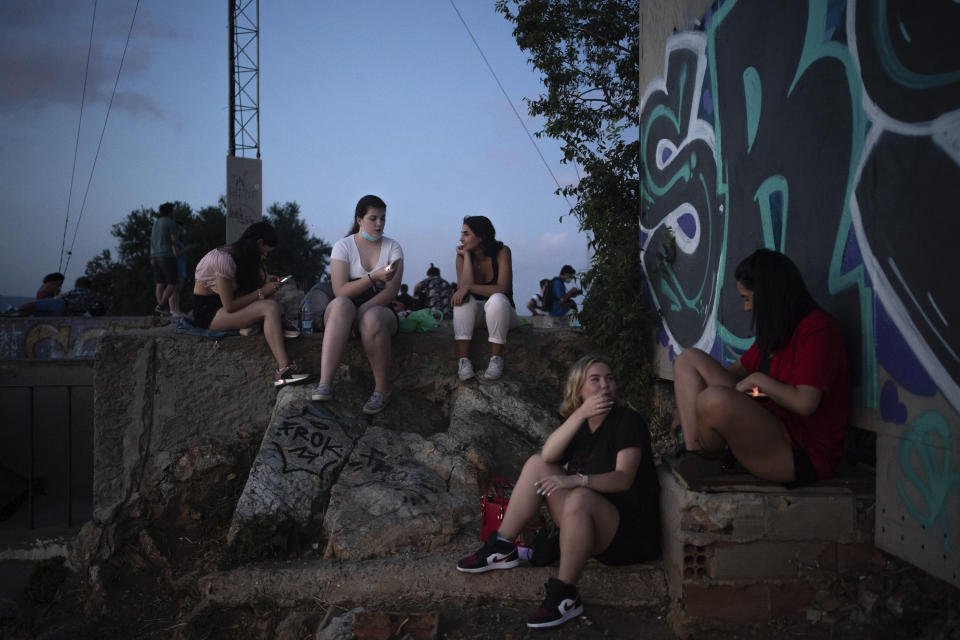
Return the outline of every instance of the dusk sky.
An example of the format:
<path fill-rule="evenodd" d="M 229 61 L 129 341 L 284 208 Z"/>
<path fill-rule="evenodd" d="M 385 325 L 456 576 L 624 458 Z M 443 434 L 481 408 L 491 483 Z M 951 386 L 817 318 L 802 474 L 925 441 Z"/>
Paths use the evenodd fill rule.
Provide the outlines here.
<path fill-rule="evenodd" d="M 404 282 L 414 284 L 434 261 L 448 280 L 455 279 L 454 252 L 464 214 L 487 215 L 513 252 L 515 300 L 522 310 L 541 277 L 555 276 L 565 262 L 582 271 L 589 263 L 587 242 L 550 176 L 448 0 L 358 0 L 350 2 L 262 2 L 260 6 L 260 139 L 263 164 L 263 203 L 296 201 L 312 234 L 332 243 L 347 232 L 357 199 L 370 192 L 388 202 L 387 234 L 401 242 L 406 256 Z M 99 0 L 72 193 L 70 187 L 94 2 L 77 0 L 4 0 L 0 5 L 0 221 L 0 294 L 32 296 L 46 273 L 58 270 L 70 200 L 65 249 L 74 248 L 66 272 L 68 288 L 102 248 L 117 254 L 110 228 L 134 210 L 180 199 L 196 210 L 215 203 L 225 191 L 225 164 L 228 147 L 227 2 L 141 2 L 82 215 L 81 209 L 136 0 Z M 534 98 L 545 89 L 511 34 L 512 24 L 494 11 L 493 0 L 454 0 L 531 133 L 543 124 L 527 115 L 524 98 Z M 576 169 L 562 163 L 559 143 L 542 137 L 536 141 L 554 173 L 563 185 L 577 181 Z"/>

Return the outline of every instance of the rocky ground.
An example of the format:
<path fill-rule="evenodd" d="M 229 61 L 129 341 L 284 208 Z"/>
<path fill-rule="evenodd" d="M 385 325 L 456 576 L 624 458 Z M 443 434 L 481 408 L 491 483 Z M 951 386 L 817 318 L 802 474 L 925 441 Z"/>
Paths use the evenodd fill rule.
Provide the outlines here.
<path fill-rule="evenodd" d="M 425 601 L 411 594 L 403 600 L 330 604 L 316 599 L 283 606 L 265 597 L 232 608 L 206 602 L 198 589 L 198 579 L 238 560 L 225 542 L 226 531 L 245 480 L 242 474 L 244 454 L 237 454 L 238 466 L 213 470 L 205 477 L 194 477 L 181 499 L 166 505 L 160 513 L 128 525 L 121 549 L 92 575 L 77 575 L 55 560 L 38 564 L 17 605 L 0 612 L 0 635 L 8 639 L 157 638 L 198 639 L 235 638 L 351 638 L 357 607 L 369 612 L 430 613 L 438 618 L 438 638 L 636 638 L 665 639 L 675 637 L 670 627 L 668 603 L 631 609 L 587 606 L 585 616 L 552 631 L 530 631 L 524 621 L 535 603 L 505 603 L 488 597 L 471 601 Z M 915 638 L 927 640 L 960 640 L 960 590 L 877 550 L 870 572 L 838 579 L 817 594 L 817 607 L 798 617 L 767 623 L 722 629 L 689 629 L 688 638 L 797 638 L 807 640 L 842 638 Z M 257 547 L 266 554 L 283 557 L 312 557 L 314 549 L 296 549 L 298 541 L 276 530 Z M 451 564 L 460 553 L 450 549 Z M 255 443 L 251 443 L 246 455 L 253 456 Z"/>

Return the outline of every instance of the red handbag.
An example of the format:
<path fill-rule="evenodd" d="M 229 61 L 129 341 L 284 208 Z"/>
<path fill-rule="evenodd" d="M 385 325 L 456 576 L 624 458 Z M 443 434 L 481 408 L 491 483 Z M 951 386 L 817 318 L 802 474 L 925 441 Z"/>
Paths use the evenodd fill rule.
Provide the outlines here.
<path fill-rule="evenodd" d="M 494 478 L 487 483 L 481 498 L 481 538 L 484 542 L 490 533 L 498 529 L 505 513 L 509 500 L 509 496 L 512 491 L 513 485 L 506 482 L 501 478 Z"/>

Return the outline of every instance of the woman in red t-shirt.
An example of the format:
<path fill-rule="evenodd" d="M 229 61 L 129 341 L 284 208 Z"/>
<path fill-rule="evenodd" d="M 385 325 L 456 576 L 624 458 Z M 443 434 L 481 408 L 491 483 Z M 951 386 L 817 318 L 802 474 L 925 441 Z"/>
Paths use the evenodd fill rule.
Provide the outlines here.
<path fill-rule="evenodd" d="M 735 271 L 736 284 L 746 312 L 751 312 L 756 340 L 746 353 L 726 369 L 704 352 L 693 348 L 683 351 L 675 361 L 674 372 L 677 412 L 687 451 L 721 452 L 728 447 L 739 462 L 757 477 L 777 482 L 802 484 L 833 476 L 842 456 L 844 433 L 849 418 L 850 388 L 845 347 L 837 323 L 817 306 L 794 263 L 785 254 L 761 248 L 742 261 Z"/>

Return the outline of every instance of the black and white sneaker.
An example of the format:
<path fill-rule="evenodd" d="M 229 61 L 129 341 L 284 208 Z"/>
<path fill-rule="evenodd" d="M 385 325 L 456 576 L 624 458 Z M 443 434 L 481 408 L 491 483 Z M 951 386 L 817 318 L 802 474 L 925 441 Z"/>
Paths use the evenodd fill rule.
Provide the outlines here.
<path fill-rule="evenodd" d="M 565 583 L 555 578 L 550 578 L 546 584 L 546 597 L 539 607 L 530 616 L 526 625 L 530 628 L 546 628 L 558 626 L 570 620 L 579 616 L 583 613 L 583 608 L 577 588 L 573 585 Z"/>
<path fill-rule="evenodd" d="M 462 572 L 471 573 L 480 573 L 492 570 L 513 568 L 519 565 L 519 556 L 516 546 L 511 542 L 499 539 L 498 533 L 495 531 L 490 533 L 484 545 L 473 554 L 460 559 L 457 564 L 457 569 Z"/>

